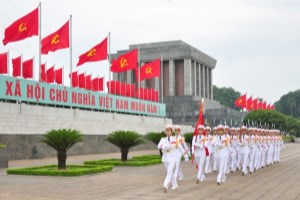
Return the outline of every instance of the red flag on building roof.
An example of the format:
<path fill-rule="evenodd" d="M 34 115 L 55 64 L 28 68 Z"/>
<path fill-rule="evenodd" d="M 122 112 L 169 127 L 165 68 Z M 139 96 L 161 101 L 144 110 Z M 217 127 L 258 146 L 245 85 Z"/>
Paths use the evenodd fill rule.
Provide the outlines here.
<path fill-rule="evenodd" d="M 36 8 L 36 9 L 12 23 L 10 26 L 5 29 L 3 44 L 5 45 L 8 43 L 17 41 L 22 40 L 26 38 L 31 37 L 35 35 L 38 35 L 38 25 L 39 27 L 38 18 L 38 8 Z"/>
<path fill-rule="evenodd" d="M 42 82 L 46 82 L 46 64 L 41 64 L 41 80 Z"/>
<path fill-rule="evenodd" d="M 88 51 L 83 54 L 79 57 L 79 60 L 77 64 L 77 67 L 87 62 L 94 62 L 104 60 L 108 59 L 107 58 L 107 38 L 105 38 L 102 42 L 93 47 Z"/>
<path fill-rule="evenodd" d="M 253 104 L 252 97 L 249 97 L 247 101 L 247 107 L 246 107 L 248 111 L 253 110 Z"/>
<path fill-rule="evenodd" d="M 258 98 L 254 99 L 252 103 L 253 107 L 253 110 L 257 110 L 258 108 L 258 99 L 256 99 Z"/>
<path fill-rule="evenodd" d="M 41 53 L 44 54 L 48 54 L 49 50 L 53 52 L 60 49 L 69 48 L 69 21 L 67 21 L 62 27 L 53 33 L 45 37 L 42 41 Z"/>
<path fill-rule="evenodd" d="M 72 72 L 71 76 L 72 78 L 72 87 L 78 87 L 78 76 L 77 72 Z"/>
<path fill-rule="evenodd" d="M 61 69 L 58 69 L 54 71 L 55 77 L 55 82 L 58 84 L 62 84 L 63 82 L 63 68 L 59 68 Z"/>
<path fill-rule="evenodd" d="M 0 74 L 7 74 L 8 72 L 8 54 L 7 52 L 5 53 L 1 53 L 0 56 Z"/>
<path fill-rule="evenodd" d="M 86 78 L 85 80 L 85 75 L 83 72 L 81 75 L 80 73 L 78 77 L 79 79 L 79 88 L 83 88 L 84 90 L 85 86 L 85 82 Z"/>
<path fill-rule="evenodd" d="M 54 83 L 55 79 L 54 66 L 53 66 L 46 71 L 46 82 L 49 83 Z"/>
<path fill-rule="evenodd" d="M 137 62 L 138 50 L 136 49 L 133 50 L 125 54 L 121 55 L 116 59 L 112 61 L 111 71 L 114 72 L 124 72 L 128 70 L 136 69 L 137 68 L 138 60 Z"/>
<path fill-rule="evenodd" d="M 17 57 L 12 59 L 13 76 L 13 77 L 17 77 L 21 76 L 21 69 L 22 65 L 21 67 L 22 61 L 21 56 Z"/>
<path fill-rule="evenodd" d="M 24 78 L 33 78 L 33 58 L 28 60 L 27 60 L 23 62 L 22 67 L 22 74 Z"/>

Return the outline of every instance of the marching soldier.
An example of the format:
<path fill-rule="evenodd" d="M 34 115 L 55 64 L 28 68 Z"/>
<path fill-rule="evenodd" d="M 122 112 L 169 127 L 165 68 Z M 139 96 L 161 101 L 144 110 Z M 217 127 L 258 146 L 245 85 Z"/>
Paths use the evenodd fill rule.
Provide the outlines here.
<path fill-rule="evenodd" d="M 179 180 L 183 180 L 184 176 L 184 175 L 180 167 L 181 159 L 183 154 L 178 147 L 179 144 L 181 144 L 184 150 L 185 154 L 190 155 L 190 151 L 185 141 L 185 139 L 184 137 L 180 135 L 181 127 L 179 125 L 175 125 L 174 127 L 175 131 L 176 145 L 177 147 L 176 152 L 177 158 L 175 166 L 174 177 L 175 179 L 179 178 Z"/>
<path fill-rule="evenodd" d="M 166 137 L 161 138 L 161 139 L 157 147 L 162 150 L 163 154 L 162 158 L 162 162 L 163 162 L 167 172 L 163 185 L 164 189 L 164 192 L 167 193 L 170 184 L 172 184 L 172 190 L 178 189 L 178 185 L 176 180 L 173 174 L 177 158 L 177 154 L 176 153 L 178 147 L 184 155 L 186 161 L 188 160 L 188 156 L 185 154 L 181 144 L 178 144 L 178 146 L 176 146 L 176 138 L 172 136 L 173 126 L 171 125 L 166 125 L 165 129 Z"/>
<path fill-rule="evenodd" d="M 211 128 L 208 126 L 207 125 L 205 129 L 207 137 L 207 142 L 209 155 L 207 156 L 206 157 L 205 170 L 205 174 L 207 174 L 211 172 L 212 171 L 211 166 L 211 160 L 213 153 L 212 141 L 213 138 L 211 132 Z"/>
<path fill-rule="evenodd" d="M 196 163 L 198 166 L 198 171 L 196 179 L 196 182 L 197 184 L 205 180 L 204 165 L 205 160 L 208 153 L 207 144 L 208 146 L 207 138 L 205 132 L 205 128 L 203 125 L 199 125 L 197 129 L 198 129 L 198 134 L 194 136 L 193 135 L 192 146 L 192 151 L 194 155 L 196 162 Z"/>

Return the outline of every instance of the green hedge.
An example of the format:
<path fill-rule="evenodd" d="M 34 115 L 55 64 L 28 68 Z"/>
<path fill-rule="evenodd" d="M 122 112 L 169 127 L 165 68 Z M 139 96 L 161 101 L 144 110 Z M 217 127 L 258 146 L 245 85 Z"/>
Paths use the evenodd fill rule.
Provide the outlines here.
<path fill-rule="evenodd" d="M 98 160 L 86 161 L 85 160 L 84 165 L 95 165 L 100 166 L 104 165 L 123 166 L 132 166 L 139 167 L 153 165 L 161 163 L 161 159 L 160 155 L 145 155 L 143 156 L 137 156 L 132 158 L 127 161 L 122 161 L 119 159 L 110 159 Z"/>
<path fill-rule="evenodd" d="M 49 176 L 79 176 L 97 173 L 111 171 L 114 167 L 111 165 L 91 166 L 87 165 L 83 166 L 75 165 L 68 165 L 66 169 L 64 170 L 59 170 L 57 169 L 57 165 L 50 165 L 46 166 L 36 167 L 27 168 L 7 169 L 7 174 L 20 175 L 28 175 Z"/>

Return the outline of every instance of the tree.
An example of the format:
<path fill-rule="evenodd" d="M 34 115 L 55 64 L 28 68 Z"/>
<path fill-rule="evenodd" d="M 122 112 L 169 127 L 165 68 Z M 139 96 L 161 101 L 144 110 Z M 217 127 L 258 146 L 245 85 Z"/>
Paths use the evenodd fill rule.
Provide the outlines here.
<path fill-rule="evenodd" d="M 275 103 L 275 110 L 287 115 L 292 115 L 293 117 L 300 118 L 300 90 L 295 90 L 297 91 L 290 92 L 284 95 L 280 98 L 280 100 Z"/>
<path fill-rule="evenodd" d="M 224 87 L 218 88 L 217 86 L 213 86 L 213 96 L 214 100 L 219 101 L 221 105 L 223 105 L 233 109 L 239 109 L 237 108 L 236 108 L 234 103 L 237 98 L 241 96 L 241 93 L 237 91 L 230 87 L 228 88 Z"/>
<path fill-rule="evenodd" d="M 146 134 L 145 138 L 150 141 L 151 141 L 155 144 L 158 145 L 161 139 L 161 138 L 165 137 L 165 132 L 163 131 L 161 132 L 150 132 Z M 160 155 L 162 158 L 162 152 L 160 148 L 159 153 L 160 151 Z"/>
<path fill-rule="evenodd" d="M 121 152 L 121 161 L 127 161 L 128 153 L 130 148 L 141 144 L 144 144 L 145 142 L 142 136 L 139 134 L 133 131 L 129 131 L 120 130 L 116 131 L 115 131 L 109 134 L 106 140 L 111 143 L 120 148 Z"/>
<path fill-rule="evenodd" d="M 46 144 L 50 146 L 56 150 L 57 152 L 58 165 L 58 169 L 64 170 L 66 167 L 67 151 L 75 144 L 82 141 L 83 140 L 83 136 L 80 132 L 76 130 L 66 129 L 60 129 L 56 130 L 51 130 L 42 136 L 41 142 Z"/>

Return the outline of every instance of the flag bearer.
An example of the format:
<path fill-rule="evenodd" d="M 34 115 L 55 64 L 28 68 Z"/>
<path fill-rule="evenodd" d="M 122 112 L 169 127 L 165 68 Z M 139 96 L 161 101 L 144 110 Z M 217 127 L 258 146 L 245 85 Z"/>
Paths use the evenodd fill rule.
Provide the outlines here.
<path fill-rule="evenodd" d="M 196 162 L 196 166 L 198 166 L 198 171 L 196 179 L 196 184 L 205 180 L 204 165 L 205 160 L 208 153 L 208 151 L 207 144 L 208 146 L 207 138 L 205 132 L 205 127 L 202 125 L 198 125 L 198 134 L 194 136 L 193 135 L 192 146 L 192 152 L 194 155 Z"/>

